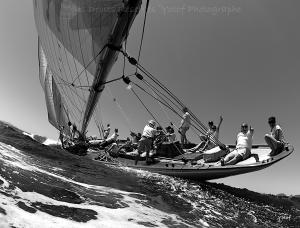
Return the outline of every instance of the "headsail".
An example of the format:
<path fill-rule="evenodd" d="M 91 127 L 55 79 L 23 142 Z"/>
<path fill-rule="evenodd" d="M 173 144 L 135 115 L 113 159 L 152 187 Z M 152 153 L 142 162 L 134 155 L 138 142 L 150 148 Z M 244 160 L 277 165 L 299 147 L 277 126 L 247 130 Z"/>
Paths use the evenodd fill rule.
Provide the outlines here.
<path fill-rule="evenodd" d="M 44 52 L 41 46 L 39 44 L 39 71 L 40 71 L 39 75 L 41 84 L 45 94 L 45 97 L 48 114 L 48 119 L 51 124 L 56 128 L 58 129 L 62 126 L 64 126 L 65 132 L 65 133 L 69 133 L 66 131 L 68 131 L 67 124 L 69 119 L 65 105 L 64 106 L 65 103 L 60 93 L 52 73 L 50 69 L 48 67 L 47 60 L 45 56 Z"/>
<path fill-rule="evenodd" d="M 84 133 L 90 120 L 111 68 L 116 60 L 118 55 L 118 51 L 111 47 L 117 47 L 121 46 L 141 5 L 142 0 L 50 0 L 34 0 L 34 8 L 36 25 L 43 54 L 43 58 L 40 54 L 40 62 L 46 62 L 46 66 L 40 64 L 42 77 L 44 82 L 43 87 L 45 92 L 49 117 L 49 121 L 57 128 L 68 118 L 71 122 L 77 126 L 78 130 Z"/>

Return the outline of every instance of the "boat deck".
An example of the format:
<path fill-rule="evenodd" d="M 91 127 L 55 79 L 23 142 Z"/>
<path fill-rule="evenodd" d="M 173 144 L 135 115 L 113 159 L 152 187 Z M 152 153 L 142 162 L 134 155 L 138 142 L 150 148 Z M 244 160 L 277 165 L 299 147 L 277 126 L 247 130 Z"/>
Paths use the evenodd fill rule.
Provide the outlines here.
<path fill-rule="evenodd" d="M 120 157 L 116 158 L 112 158 L 112 160 L 108 161 L 103 160 L 98 162 L 106 163 L 112 165 L 120 165 L 162 174 L 167 175 L 190 179 L 203 180 L 207 180 L 221 178 L 255 171 L 260 170 L 269 166 L 290 155 L 293 151 L 293 147 L 291 146 L 286 150 L 275 156 L 271 157 L 268 154 L 272 151 L 266 146 L 253 146 L 251 153 L 251 157 L 234 165 L 221 166 L 219 162 L 212 162 L 208 163 L 201 159 L 195 160 L 194 158 L 199 157 L 200 153 L 196 153 L 184 154 L 184 157 L 189 159 L 182 161 L 182 155 L 172 158 L 156 158 L 154 163 L 148 165 L 143 161 L 139 161 L 136 166 L 134 160 Z M 100 151 L 89 151 L 88 155 L 91 159 L 95 159 L 99 155 Z"/>

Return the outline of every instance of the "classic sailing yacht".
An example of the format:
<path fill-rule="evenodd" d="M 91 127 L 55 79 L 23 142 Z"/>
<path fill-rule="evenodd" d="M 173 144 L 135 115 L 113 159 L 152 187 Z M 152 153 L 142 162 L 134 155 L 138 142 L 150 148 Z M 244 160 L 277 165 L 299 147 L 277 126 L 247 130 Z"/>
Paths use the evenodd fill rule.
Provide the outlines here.
<path fill-rule="evenodd" d="M 127 54 L 124 44 L 128 36 L 132 23 L 139 12 L 142 4 L 142 0 L 34 0 L 33 3 L 35 20 L 39 38 L 39 52 L 40 82 L 44 90 L 49 122 L 65 136 L 72 145 L 68 148 L 73 151 L 90 149 L 86 141 L 87 129 L 93 117 L 100 133 L 104 128 L 97 115 L 101 109 L 99 99 L 107 83 L 117 80 L 122 80 L 127 84 L 143 91 L 170 111 L 179 116 L 181 110 L 185 105 L 164 85 L 139 63 L 139 58 L 135 59 Z M 263 146 L 254 146 L 252 157 L 235 165 L 222 167 L 217 165 L 215 161 L 208 163 L 195 161 L 199 154 L 184 156 L 182 148 L 172 145 L 164 146 L 166 150 L 171 147 L 180 155 L 167 157 L 157 156 L 154 163 L 146 166 L 142 164 L 134 165 L 133 156 L 125 155 L 109 159 L 110 155 L 105 151 L 95 150 L 88 156 L 95 158 L 95 154 L 104 153 L 103 159 L 98 161 L 118 165 L 123 165 L 168 175 L 204 180 L 224 177 L 254 171 L 268 167 L 292 153 L 293 149 L 291 146 L 281 153 L 273 157 L 268 156 L 270 149 Z M 118 55 L 123 55 L 137 70 L 132 74 L 108 81 L 110 71 L 117 59 Z M 190 112 L 193 130 L 200 135 L 206 133 L 207 128 L 197 117 L 194 113 Z M 224 144 L 215 138 L 211 138 L 215 145 L 223 148 Z M 133 88 L 132 93 L 137 96 L 146 109 L 151 114 Z M 145 21 L 150 0 L 146 0 Z M 74 138 L 74 131 L 75 127 L 78 136 Z"/>

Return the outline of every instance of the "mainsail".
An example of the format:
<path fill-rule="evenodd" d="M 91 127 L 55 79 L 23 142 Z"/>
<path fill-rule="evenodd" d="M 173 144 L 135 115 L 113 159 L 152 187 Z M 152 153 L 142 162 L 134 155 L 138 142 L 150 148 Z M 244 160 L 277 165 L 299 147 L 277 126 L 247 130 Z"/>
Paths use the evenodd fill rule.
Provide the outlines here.
<path fill-rule="evenodd" d="M 69 122 L 76 126 L 84 137 L 86 133 L 88 125 L 95 110 L 99 108 L 98 102 L 110 71 L 117 59 L 119 52 L 136 68 L 135 77 L 125 76 L 123 71 L 123 77 L 124 82 L 135 88 L 130 89 L 154 120 L 159 121 L 144 104 L 136 90 L 148 95 L 175 114 L 175 116 L 181 117 L 180 113 L 185 105 L 165 86 L 139 63 L 140 51 L 137 59 L 130 57 L 122 46 L 128 35 L 132 23 L 141 7 L 142 0 L 34 0 L 35 21 L 39 37 L 39 45 L 40 75 L 45 94 L 49 121 L 55 128 L 60 129 L 65 125 L 65 134 L 71 134 L 67 132 Z M 208 128 L 190 111 L 192 118 L 192 125 L 197 135 L 206 134 Z M 140 49 L 141 49 L 149 0 L 147 0 Z M 102 123 L 98 123 L 100 118 L 94 118 L 100 133 Z M 223 145 L 216 139 L 212 139 L 216 145 Z"/>
<path fill-rule="evenodd" d="M 78 130 L 84 134 L 98 101 L 109 73 L 118 56 L 118 51 L 116 47 L 120 47 L 127 37 L 131 25 L 141 6 L 142 0 L 34 0 L 34 15 L 39 38 L 40 79 L 45 95 L 49 121 L 54 127 L 58 129 L 62 126 L 66 126 L 69 121 L 76 125 Z"/>

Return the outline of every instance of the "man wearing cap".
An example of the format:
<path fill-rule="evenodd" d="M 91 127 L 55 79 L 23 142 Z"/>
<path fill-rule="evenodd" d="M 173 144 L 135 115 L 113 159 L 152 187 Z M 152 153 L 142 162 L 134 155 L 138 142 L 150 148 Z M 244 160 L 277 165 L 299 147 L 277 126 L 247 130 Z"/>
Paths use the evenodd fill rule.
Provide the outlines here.
<path fill-rule="evenodd" d="M 135 164 L 136 166 L 137 164 L 141 153 L 146 152 L 146 164 L 149 164 L 149 153 L 151 149 L 154 138 L 157 133 L 157 131 L 155 128 L 156 124 L 154 120 L 150 120 L 146 126 L 145 126 L 143 131 L 142 136 L 139 142 L 138 153 L 136 157 Z"/>
<path fill-rule="evenodd" d="M 233 165 L 237 163 L 250 157 L 251 153 L 253 138 L 254 129 L 250 127 L 249 131 L 248 128 L 248 124 L 244 123 L 242 123 L 241 128 L 241 132 L 238 133 L 236 143 L 236 149 L 226 155 L 224 159 L 221 159 L 221 165 Z"/>
<path fill-rule="evenodd" d="M 281 128 L 277 123 L 276 125 L 276 118 L 273 116 L 272 116 L 268 118 L 268 122 L 271 129 L 271 130 L 270 134 L 266 134 L 265 136 L 265 140 L 268 145 L 271 149 L 272 150 L 269 155 L 272 156 L 276 155 L 283 151 L 284 147 L 286 143 L 284 138 L 282 129 Z"/>

